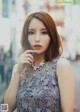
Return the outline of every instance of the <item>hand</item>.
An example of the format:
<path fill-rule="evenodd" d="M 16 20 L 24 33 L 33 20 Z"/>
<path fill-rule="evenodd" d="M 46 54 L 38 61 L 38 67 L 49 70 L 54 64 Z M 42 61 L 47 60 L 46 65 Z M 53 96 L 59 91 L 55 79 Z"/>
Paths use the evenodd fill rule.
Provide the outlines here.
<path fill-rule="evenodd" d="M 31 65 L 34 61 L 34 59 L 33 54 L 37 52 L 33 50 L 26 50 L 22 55 L 21 53 L 18 63 L 18 71 L 21 72 L 25 66 Z"/>

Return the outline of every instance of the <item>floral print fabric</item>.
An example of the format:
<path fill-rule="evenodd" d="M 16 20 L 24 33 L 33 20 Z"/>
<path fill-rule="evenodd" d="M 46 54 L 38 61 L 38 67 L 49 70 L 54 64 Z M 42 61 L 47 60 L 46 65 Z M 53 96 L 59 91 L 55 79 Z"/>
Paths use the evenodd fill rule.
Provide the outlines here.
<path fill-rule="evenodd" d="M 32 68 L 30 66 L 24 69 L 21 75 L 19 86 L 16 98 L 17 98 L 17 111 L 20 112 L 60 112 L 61 108 L 60 107 L 60 96 L 58 84 L 57 79 L 56 71 L 57 59 L 56 59 L 51 62 L 46 62 L 43 67 L 42 67 L 36 71 L 32 70 Z"/>

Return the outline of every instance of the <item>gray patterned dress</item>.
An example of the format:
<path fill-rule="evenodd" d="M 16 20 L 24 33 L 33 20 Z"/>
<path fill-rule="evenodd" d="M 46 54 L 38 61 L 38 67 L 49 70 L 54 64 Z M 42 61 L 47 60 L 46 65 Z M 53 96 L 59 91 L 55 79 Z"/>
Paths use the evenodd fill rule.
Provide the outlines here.
<path fill-rule="evenodd" d="M 38 70 L 34 71 L 31 67 L 26 68 L 22 73 L 19 84 L 19 86 L 16 98 L 17 100 L 17 111 L 20 112 L 61 112 L 60 99 L 60 94 L 58 84 L 56 73 L 56 71 L 57 59 L 56 59 L 51 62 L 46 62 L 42 68 L 41 66 Z"/>

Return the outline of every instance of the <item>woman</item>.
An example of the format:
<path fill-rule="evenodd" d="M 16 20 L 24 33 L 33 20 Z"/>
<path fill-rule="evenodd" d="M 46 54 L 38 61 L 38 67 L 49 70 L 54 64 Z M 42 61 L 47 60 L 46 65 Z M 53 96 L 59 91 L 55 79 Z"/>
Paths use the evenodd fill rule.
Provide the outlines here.
<path fill-rule="evenodd" d="M 62 51 L 62 47 L 61 43 L 60 38 L 57 31 L 54 20 L 51 17 L 51 16 L 44 12 L 35 12 L 37 13 L 32 13 L 32 14 L 28 16 L 27 20 L 26 20 L 23 28 L 21 40 L 21 44 L 23 49 L 23 53 L 20 56 L 18 63 L 14 66 L 13 70 L 12 77 L 10 84 L 5 96 L 4 101 L 5 103 L 9 104 L 9 112 L 12 112 L 17 106 L 17 111 L 20 112 L 73 112 L 74 110 L 74 83 L 71 69 L 70 64 L 67 60 L 60 57 Z"/>

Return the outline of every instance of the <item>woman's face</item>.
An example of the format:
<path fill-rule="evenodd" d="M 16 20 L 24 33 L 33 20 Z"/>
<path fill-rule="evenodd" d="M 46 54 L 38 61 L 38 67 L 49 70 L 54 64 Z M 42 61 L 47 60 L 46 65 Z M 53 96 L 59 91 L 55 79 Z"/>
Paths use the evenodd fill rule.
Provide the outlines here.
<path fill-rule="evenodd" d="M 31 44 L 32 49 L 36 51 L 38 54 L 43 54 L 41 53 L 45 54 L 45 50 L 46 51 L 48 47 L 50 42 L 50 38 L 48 34 L 47 30 L 43 23 L 39 20 L 35 18 L 32 20 L 31 21 L 29 25 L 28 32 L 28 39 L 30 46 Z"/>

